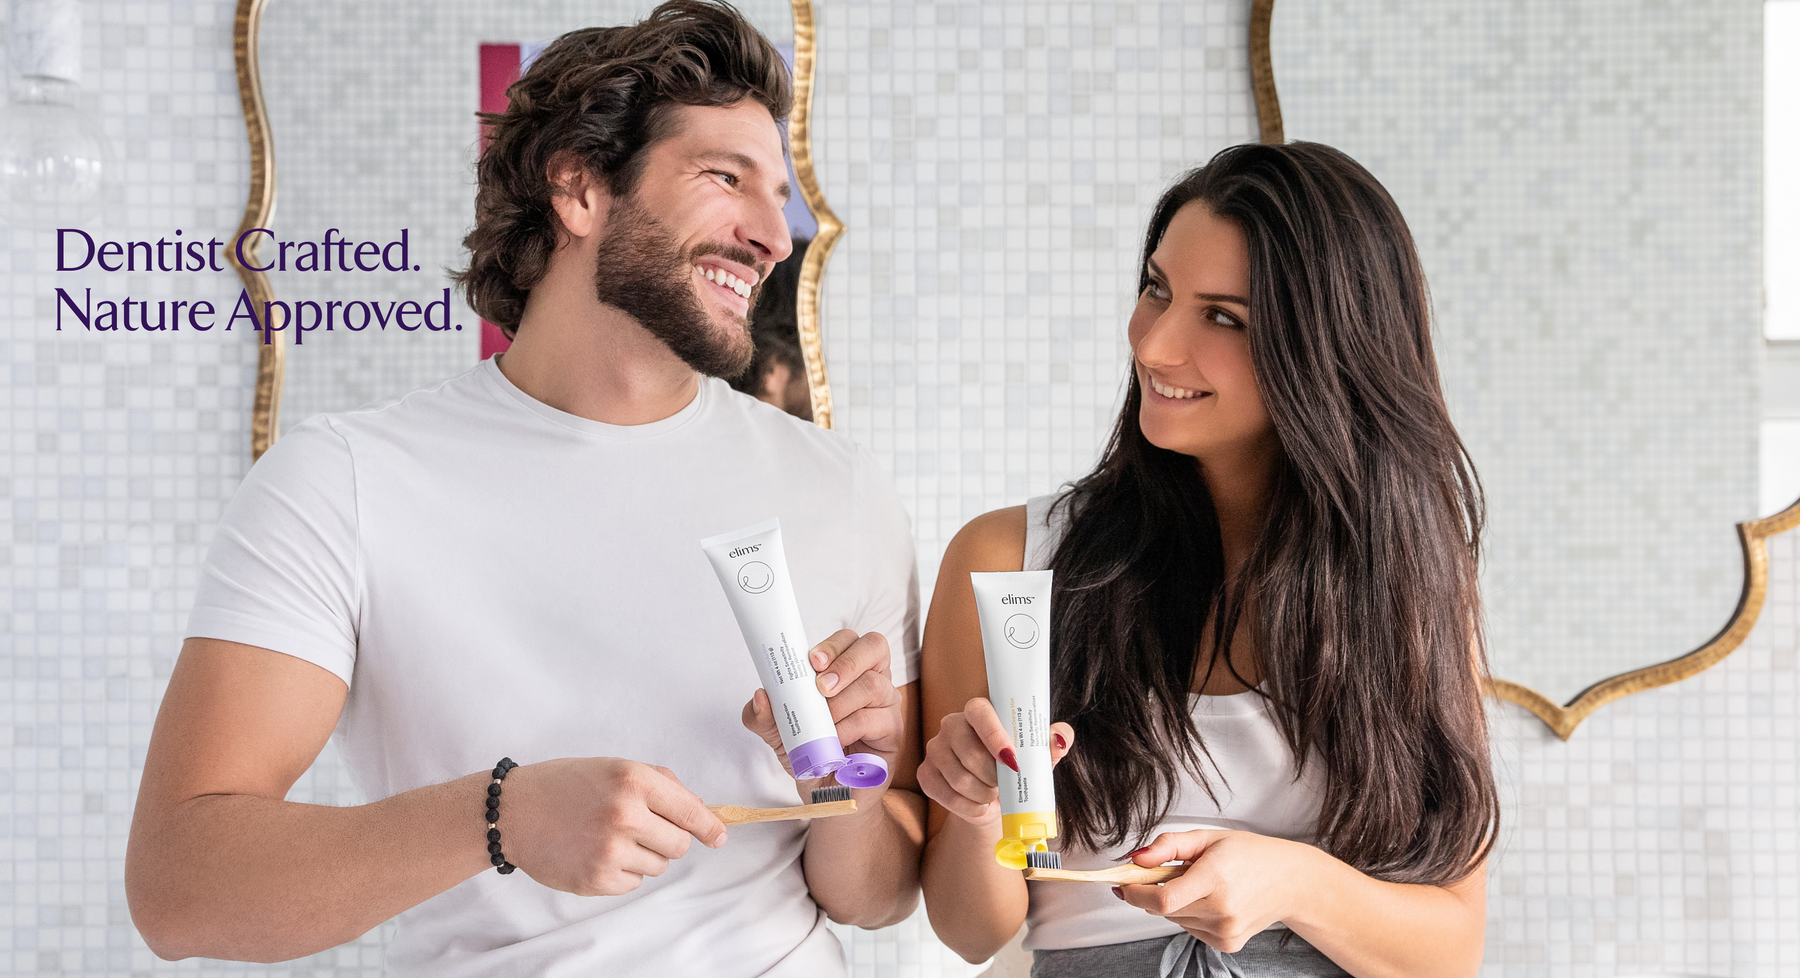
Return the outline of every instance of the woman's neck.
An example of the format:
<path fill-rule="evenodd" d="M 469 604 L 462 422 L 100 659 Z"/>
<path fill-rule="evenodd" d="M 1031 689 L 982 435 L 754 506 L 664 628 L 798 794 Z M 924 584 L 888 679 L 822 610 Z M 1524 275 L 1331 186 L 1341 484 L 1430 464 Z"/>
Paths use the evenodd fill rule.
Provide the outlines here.
<path fill-rule="evenodd" d="M 1267 441 L 1226 455 L 1200 460 L 1201 475 L 1212 501 L 1219 523 L 1226 578 L 1233 579 L 1243 566 L 1261 533 L 1267 515 L 1280 458 L 1279 446 L 1272 436 Z"/>

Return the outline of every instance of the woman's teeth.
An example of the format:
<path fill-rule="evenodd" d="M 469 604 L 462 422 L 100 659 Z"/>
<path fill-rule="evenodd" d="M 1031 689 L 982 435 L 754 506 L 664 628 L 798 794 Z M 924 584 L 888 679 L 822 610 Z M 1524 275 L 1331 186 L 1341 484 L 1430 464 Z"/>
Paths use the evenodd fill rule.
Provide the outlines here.
<path fill-rule="evenodd" d="M 731 274 L 722 270 L 704 266 L 695 266 L 704 276 L 708 280 L 725 286 L 735 292 L 742 297 L 748 298 L 751 291 L 751 285 Z"/>
<path fill-rule="evenodd" d="M 1174 399 L 1191 399 L 1209 392 L 1179 388 L 1163 384 L 1150 377 L 1150 383 L 1154 391 L 1160 395 Z"/>

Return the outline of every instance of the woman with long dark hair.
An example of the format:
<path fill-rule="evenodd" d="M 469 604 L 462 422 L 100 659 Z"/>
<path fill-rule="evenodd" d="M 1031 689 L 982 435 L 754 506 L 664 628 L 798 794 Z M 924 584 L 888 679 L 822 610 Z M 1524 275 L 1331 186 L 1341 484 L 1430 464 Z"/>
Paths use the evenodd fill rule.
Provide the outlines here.
<path fill-rule="evenodd" d="M 1485 861 L 1498 822 L 1480 680 L 1484 668 L 1476 569 L 1483 512 L 1479 484 L 1446 409 L 1431 347 L 1427 291 L 1411 237 L 1393 200 L 1364 168 L 1329 146 L 1234 146 L 1183 178 L 1158 201 L 1146 235 L 1130 338 L 1134 361 L 1123 411 L 1098 468 L 1057 495 L 974 519 L 946 550 L 925 634 L 921 681 L 927 751 L 918 778 L 933 803 L 923 885 L 933 929 L 968 960 L 990 957 L 1029 919 L 1035 978 L 1071 975 L 1474 975 L 1480 963 L 1485 923 Z M 992 856 L 1001 832 L 995 761 L 1012 762 L 1011 744 L 989 701 L 970 571 L 1054 570 L 1051 670 L 1055 787 L 1065 868 L 1185 862 L 1186 873 L 1165 885 L 1028 884 Z"/>

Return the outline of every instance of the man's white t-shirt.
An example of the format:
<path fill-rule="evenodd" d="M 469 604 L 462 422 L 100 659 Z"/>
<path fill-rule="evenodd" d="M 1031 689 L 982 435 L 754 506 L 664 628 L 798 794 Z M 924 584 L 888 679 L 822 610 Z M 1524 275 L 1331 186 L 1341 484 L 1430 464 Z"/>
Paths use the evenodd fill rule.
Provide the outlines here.
<path fill-rule="evenodd" d="M 808 640 L 816 642 L 843 627 L 888 637 L 896 688 L 916 675 L 918 605 L 910 524 L 886 476 L 848 439 L 793 418 L 708 377 L 691 403 L 671 418 L 635 427 L 603 424 L 558 411 L 524 394 L 490 361 L 436 386 L 362 410 L 310 419 L 285 436 L 255 465 L 228 507 L 202 573 L 187 634 L 269 648 L 322 666 L 350 686 L 336 735 L 356 785 L 372 800 L 490 769 L 505 755 L 523 764 L 563 757 L 612 756 L 667 766 L 706 802 L 770 807 L 796 804 L 796 783 L 740 717 L 759 680 L 724 594 L 699 545 L 700 539 L 778 516 Z M 580 897 L 545 888 L 523 873 L 486 872 L 402 914 L 387 954 L 388 973 L 401 976 L 843 975 L 842 951 L 808 892 L 800 866 L 806 824 L 785 821 L 736 827 L 720 851 L 696 844 L 663 875 L 620 897 Z M 485 826 L 472 799 L 469 846 L 486 850 Z"/>

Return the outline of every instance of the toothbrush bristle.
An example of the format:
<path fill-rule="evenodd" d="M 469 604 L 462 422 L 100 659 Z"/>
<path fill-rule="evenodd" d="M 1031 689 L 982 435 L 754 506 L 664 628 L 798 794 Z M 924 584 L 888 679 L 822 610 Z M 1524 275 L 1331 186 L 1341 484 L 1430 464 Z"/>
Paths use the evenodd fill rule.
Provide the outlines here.
<path fill-rule="evenodd" d="M 813 804 L 848 801 L 852 798 L 850 787 L 841 785 L 833 785 L 816 789 L 812 792 L 811 799 Z"/>
<path fill-rule="evenodd" d="M 1037 869 L 1062 869 L 1062 864 L 1059 852 L 1032 850 L 1028 850 L 1025 855 L 1028 868 Z"/>

